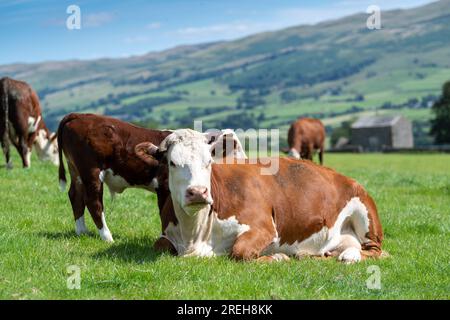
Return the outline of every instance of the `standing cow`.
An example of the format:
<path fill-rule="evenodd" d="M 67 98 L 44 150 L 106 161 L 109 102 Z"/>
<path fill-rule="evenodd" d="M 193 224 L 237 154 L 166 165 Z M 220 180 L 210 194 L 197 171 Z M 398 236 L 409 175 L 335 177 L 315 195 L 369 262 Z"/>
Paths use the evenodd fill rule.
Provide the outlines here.
<path fill-rule="evenodd" d="M 110 117 L 91 114 L 79 114 L 73 113 L 66 116 L 61 120 L 58 130 L 59 158 L 60 158 L 59 179 L 64 190 L 66 182 L 65 170 L 62 158 L 62 153 L 66 158 L 71 178 L 69 196 L 75 220 L 76 233 L 79 235 L 88 232 L 83 215 L 87 206 L 102 239 L 109 242 L 113 242 L 113 238 L 105 220 L 103 200 L 103 184 L 107 185 L 111 194 L 121 193 L 126 189 L 132 187 L 142 188 L 158 194 L 158 206 L 161 211 L 169 194 L 167 184 L 163 181 L 157 181 L 156 176 L 164 177 L 164 173 L 159 173 L 159 162 L 155 159 L 145 162 L 135 155 L 135 147 L 146 140 L 158 145 L 172 132 L 167 130 L 154 130 L 142 128 Z M 225 137 L 231 136 L 234 142 L 238 144 L 238 150 L 243 150 L 233 131 L 226 130 L 208 134 L 209 141 L 215 145 L 224 141 Z"/>
<path fill-rule="evenodd" d="M 289 156 L 290 156 L 296 159 L 307 159 L 312 161 L 314 152 L 315 150 L 319 150 L 319 156 L 320 164 L 323 164 L 323 156 L 325 140 L 325 128 L 320 120 L 308 118 L 301 118 L 292 124 L 288 132 Z"/>
<path fill-rule="evenodd" d="M 40 159 L 51 161 L 53 164 L 58 165 L 58 151 L 56 139 L 56 134 L 51 133 L 46 126 L 43 119 L 38 97 L 36 93 L 27 83 L 7 78 L 0 79 L 0 138 L 3 151 L 5 155 L 7 168 L 12 168 L 9 146 L 10 142 L 15 146 L 22 159 L 23 167 L 29 168 L 31 164 L 30 160 L 32 148 L 34 146 Z"/>
<path fill-rule="evenodd" d="M 258 259 L 264 261 L 284 260 L 290 256 L 334 256 L 346 263 L 357 262 L 367 257 L 378 257 L 382 254 L 381 245 L 383 234 L 375 203 L 362 186 L 355 181 L 339 174 L 332 170 L 307 161 L 273 157 L 272 161 L 279 161 L 279 171 L 273 175 L 260 175 L 263 165 L 250 163 L 240 164 L 214 164 L 207 139 L 200 133 L 187 129 L 173 131 L 158 147 L 148 141 L 137 146 L 137 155 L 150 165 L 158 158 L 168 164 L 168 181 L 176 224 L 170 224 L 165 236 L 175 247 L 179 255 L 206 257 L 228 254 L 239 260 Z"/>

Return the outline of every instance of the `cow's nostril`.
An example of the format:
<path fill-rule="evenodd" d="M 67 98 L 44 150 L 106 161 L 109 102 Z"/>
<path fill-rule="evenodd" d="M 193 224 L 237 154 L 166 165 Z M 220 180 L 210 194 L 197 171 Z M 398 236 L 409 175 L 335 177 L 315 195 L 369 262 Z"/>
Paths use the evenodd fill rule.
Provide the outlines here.
<path fill-rule="evenodd" d="M 201 197 L 206 197 L 208 192 L 208 188 L 206 187 L 194 186 L 196 187 L 189 187 L 186 191 L 186 196 L 190 198 Z"/>

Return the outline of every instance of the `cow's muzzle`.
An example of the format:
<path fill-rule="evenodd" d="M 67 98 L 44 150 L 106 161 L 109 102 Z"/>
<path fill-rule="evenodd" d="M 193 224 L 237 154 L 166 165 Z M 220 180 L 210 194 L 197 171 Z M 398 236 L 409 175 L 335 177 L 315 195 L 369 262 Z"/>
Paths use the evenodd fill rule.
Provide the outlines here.
<path fill-rule="evenodd" d="M 189 205 L 208 204 L 212 204 L 212 200 L 209 195 L 208 188 L 203 186 L 192 186 L 187 188 L 185 198 L 185 205 Z"/>

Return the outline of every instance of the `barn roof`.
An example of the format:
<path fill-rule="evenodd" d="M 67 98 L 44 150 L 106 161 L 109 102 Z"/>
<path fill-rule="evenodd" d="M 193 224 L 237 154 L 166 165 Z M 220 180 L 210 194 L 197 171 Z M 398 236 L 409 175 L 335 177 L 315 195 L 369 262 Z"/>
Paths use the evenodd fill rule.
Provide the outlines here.
<path fill-rule="evenodd" d="M 366 116 L 359 118 L 356 122 L 352 124 L 351 128 L 362 128 L 383 127 L 389 127 L 394 125 L 401 119 L 401 115 L 396 115 L 392 116 Z"/>

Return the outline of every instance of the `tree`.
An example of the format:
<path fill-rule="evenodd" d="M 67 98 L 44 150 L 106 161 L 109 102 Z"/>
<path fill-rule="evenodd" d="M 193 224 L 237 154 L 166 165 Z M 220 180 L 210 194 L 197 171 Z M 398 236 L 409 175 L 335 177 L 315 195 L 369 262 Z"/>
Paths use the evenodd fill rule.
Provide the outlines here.
<path fill-rule="evenodd" d="M 435 118 L 431 120 L 431 127 L 430 134 L 435 138 L 435 143 L 439 144 L 450 143 L 450 80 L 444 84 L 442 97 L 433 105 L 432 110 L 435 116 Z"/>
<path fill-rule="evenodd" d="M 335 128 L 332 132 L 330 140 L 332 146 L 335 146 L 338 141 L 341 137 L 348 139 L 350 139 L 351 133 L 351 126 L 355 119 L 351 119 L 350 121 L 344 121 L 342 122 L 340 127 Z"/>

